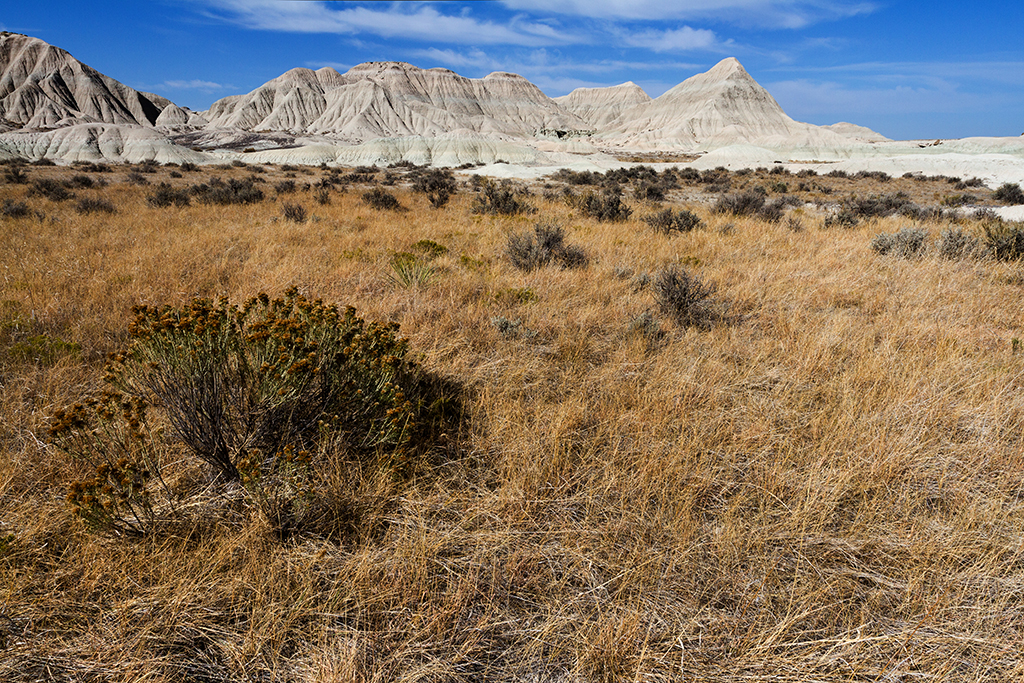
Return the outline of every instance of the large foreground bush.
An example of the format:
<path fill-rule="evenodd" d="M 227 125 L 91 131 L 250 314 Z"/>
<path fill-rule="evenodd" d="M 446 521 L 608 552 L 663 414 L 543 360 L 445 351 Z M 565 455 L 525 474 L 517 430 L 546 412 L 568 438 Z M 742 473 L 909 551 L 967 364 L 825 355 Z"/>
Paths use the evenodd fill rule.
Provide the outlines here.
<path fill-rule="evenodd" d="M 397 336 L 397 324 L 364 323 L 351 307 L 343 311 L 320 300 L 308 300 L 293 288 L 276 300 L 262 294 L 239 306 L 198 298 L 182 308 L 137 306 L 128 349 L 112 356 L 103 380 L 107 386 L 102 396 L 57 413 L 51 432 L 58 446 L 95 468 L 95 477 L 72 490 L 72 501 L 89 521 L 104 523 L 113 521 L 141 532 L 147 526 L 140 511 L 149 509 L 150 480 L 162 481 L 160 451 L 167 446 L 145 426 L 148 406 L 163 410 L 171 439 L 209 467 L 221 482 L 240 481 L 261 505 L 271 492 L 285 485 L 294 496 L 298 475 L 308 475 L 313 464 L 311 454 L 331 448 L 362 456 L 386 456 L 394 467 L 404 465 L 448 406 L 422 371 L 407 358 L 407 341 Z M 120 500 L 130 507 L 118 509 Z"/>

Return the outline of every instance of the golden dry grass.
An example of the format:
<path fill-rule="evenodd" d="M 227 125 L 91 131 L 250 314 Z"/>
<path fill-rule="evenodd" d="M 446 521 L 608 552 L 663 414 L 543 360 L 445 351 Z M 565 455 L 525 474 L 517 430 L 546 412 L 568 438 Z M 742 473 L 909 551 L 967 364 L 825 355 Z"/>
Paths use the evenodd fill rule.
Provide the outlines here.
<path fill-rule="evenodd" d="M 873 220 L 851 230 L 820 230 L 821 216 L 804 209 L 805 231 L 697 210 L 706 228 L 667 238 L 637 219 L 608 225 L 575 216 L 562 204 L 533 197 L 536 217 L 498 218 L 471 215 L 468 193 L 435 211 L 423 196 L 396 190 L 407 212 L 380 212 L 363 205 L 356 187 L 319 207 L 307 191 L 251 206 L 153 209 L 144 202 L 150 188 L 125 185 L 117 168 L 107 188 L 76 191 L 110 199 L 119 213 L 78 215 L 71 202 L 25 199 L 42 217 L 0 219 L 0 671 L 3 680 L 232 681 L 899 681 L 1019 681 L 1024 672 L 1024 351 L 1014 354 L 1013 339 L 1024 337 L 1021 264 L 877 257 L 868 247 L 872 235 L 908 224 L 904 219 Z M 103 357 L 125 342 L 132 304 L 181 304 L 196 296 L 229 296 L 233 301 L 294 286 L 375 319 L 397 321 L 428 368 L 464 384 L 469 414 L 456 448 L 406 481 L 336 461 L 322 464 L 342 532 L 277 538 L 258 515 L 210 516 L 185 530 L 135 540 L 88 532 L 63 502 L 76 467 L 44 441 L 50 414 L 98 385 Z M 662 319 L 661 339 L 630 332 L 630 322 L 655 303 L 633 278 L 675 262 L 715 284 L 724 321 L 707 331 L 676 329 Z M 508 231 L 528 229 L 537 218 L 560 223 L 593 260 L 588 269 L 519 272 L 502 255 Z M 394 281 L 390 258 L 423 238 L 447 246 L 427 283 L 405 288 Z M 500 315 L 537 334 L 504 340 L 490 321 Z M 281 219 L 280 202 L 301 202 L 312 217 L 300 224 Z M 0 198 L 23 200 L 24 186 L 3 185 Z M 81 346 L 44 354 L 56 338 Z M 33 176 L 69 174 L 66 169 L 29 169 Z M 934 242 L 943 225 L 927 224 Z M 173 182 L 198 182 L 206 171 Z"/>

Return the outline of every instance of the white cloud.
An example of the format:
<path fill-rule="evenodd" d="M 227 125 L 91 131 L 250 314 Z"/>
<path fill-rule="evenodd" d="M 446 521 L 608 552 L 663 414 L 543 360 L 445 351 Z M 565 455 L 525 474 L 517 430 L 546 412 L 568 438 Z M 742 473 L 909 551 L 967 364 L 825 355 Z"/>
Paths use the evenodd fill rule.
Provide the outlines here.
<path fill-rule="evenodd" d="M 479 49 L 472 49 L 467 52 L 461 52 L 449 49 L 442 50 L 437 48 L 430 48 L 422 50 L 415 50 L 410 53 L 414 56 L 432 63 L 443 65 L 450 68 L 469 68 L 477 70 L 509 70 L 508 62 L 494 58 Z"/>
<path fill-rule="evenodd" d="M 208 6 L 220 12 L 216 15 L 252 29 L 307 33 L 370 34 L 386 38 L 400 38 L 436 42 L 471 44 L 497 44 L 533 46 L 579 42 L 579 38 L 559 30 L 548 24 L 519 17 L 505 24 L 478 20 L 465 13 L 458 15 L 443 14 L 432 6 L 418 4 L 415 9 L 396 2 L 385 9 L 356 6 L 340 9 L 323 2 L 280 2 L 273 0 L 201 0 Z"/>
<path fill-rule="evenodd" d="M 820 73 L 851 78 L 859 78 L 896 83 L 909 82 L 919 83 L 924 82 L 938 86 L 954 82 L 973 83 L 981 82 L 1001 84 L 1007 86 L 1024 87 L 1024 62 L 995 61 L 987 62 L 868 62 L 826 67 L 803 67 L 797 68 L 787 67 L 787 72 Z"/>
<path fill-rule="evenodd" d="M 798 28 L 820 21 L 869 13 L 875 9 L 875 3 L 858 0 L 677 0 L 673 1 L 655 0 L 501 0 L 503 5 L 515 10 L 608 19 L 657 21 L 687 19 L 712 19 L 729 23 L 787 28 Z"/>
<path fill-rule="evenodd" d="M 714 48 L 718 41 L 713 31 L 685 26 L 679 29 L 661 30 L 652 30 L 623 34 L 619 37 L 626 46 L 646 48 L 656 52 L 665 52 L 707 50 Z"/>
<path fill-rule="evenodd" d="M 156 87 L 164 89 L 189 90 L 197 90 L 210 92 L 220 90 L 228 89 L 230 86 L 203 80 L 194 79 L 190 80 L 169 80 L 162 83 Z"/>

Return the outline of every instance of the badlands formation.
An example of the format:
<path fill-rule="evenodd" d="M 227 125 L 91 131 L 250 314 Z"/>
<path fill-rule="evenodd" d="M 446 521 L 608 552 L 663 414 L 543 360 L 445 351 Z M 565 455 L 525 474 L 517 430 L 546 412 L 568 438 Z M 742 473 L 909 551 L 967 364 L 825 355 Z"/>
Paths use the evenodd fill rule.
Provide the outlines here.
<path fill-rule="evenodd" d="M 910 172 L 978 177 L 992 187 L 1004 182 L 1024 182 L 1024 138 L 971 138 L 959 140 L 893 141 L 865 128 L 845 122 L 823 127 L 794 121 L 733 57 L 653 98 L 632 82 L 608 88 L 583 88 L 553 100 L 522 76 L 498 72 L 479 79 L 466 78 L 444 68 L 423 69 L 401 62 L 365 63 L 343 74 L 333 69 L 293 69 L 248 93 L 220 99 L 205 112 L 193 112 L 160 96 L 137 91 L 79 62 L 65 51 L 29 36 L 0 32 L 0 159 L 76 161 L 220 163 L 237 159 L 258 163 L 382 165 L 400 161 L 447 166 L 484 164 L 478 173 L 536 178 L 562 166 L 580 170 L 605 170 L 627 164 L 622 159 L 641 154 L 689 159 L 698 168 L 784 165 L 819 170 L 881 170 L 897 176 Z"/>

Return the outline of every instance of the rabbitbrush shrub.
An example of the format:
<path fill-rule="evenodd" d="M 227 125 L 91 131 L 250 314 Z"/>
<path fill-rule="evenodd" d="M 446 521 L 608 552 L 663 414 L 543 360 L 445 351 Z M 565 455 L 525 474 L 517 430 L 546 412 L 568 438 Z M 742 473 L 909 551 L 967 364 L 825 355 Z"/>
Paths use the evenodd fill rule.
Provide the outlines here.
<path fill-rule="evenodd" d="M 920 228 L 903 228 L 895 233 L 880 233 L 873 238 L 870 245 L 875 252 L 881 255 L 888 255 L 908 259 L 917 257 L 923 254 L 926 246 L 927 232 Z"/>
<path fill-rule="evenodd" d="M 56 413 L 50 433 L 57 446 L 93 467 L 94 477 L 76 485 L 70 500 L 88 522 L 146 532 L 152 512 L 152 481 L 162 481 L 160 451 L 170 443 L 180 443 L 188 453 L 210 467 L 221 481 L 239 481 L 264 512 L 284 495 L 293 500 L 312 477 L 316 454 L 330 446 L 361 458 L 384 458 L 380 461 L 398 469 L 427 442 L 430 431 L 454 403 L 439 394 L 438 384 L 407 358 L 407 341 L 398 337 L 396 324 L 365 323 L 351 307 L 343 311 L 320 300 L 309 300 L 292 288 L 280 299 L 261 294 L 239 307 L 222 300 L 196 299 L 181 308 L 136 306 L 129 347 L 111 357 L 104 378 L 104 396 Z M 169 440 L 165 444 L 147 428 L 146 413 L 149 406 L 165 412 Z"/>

